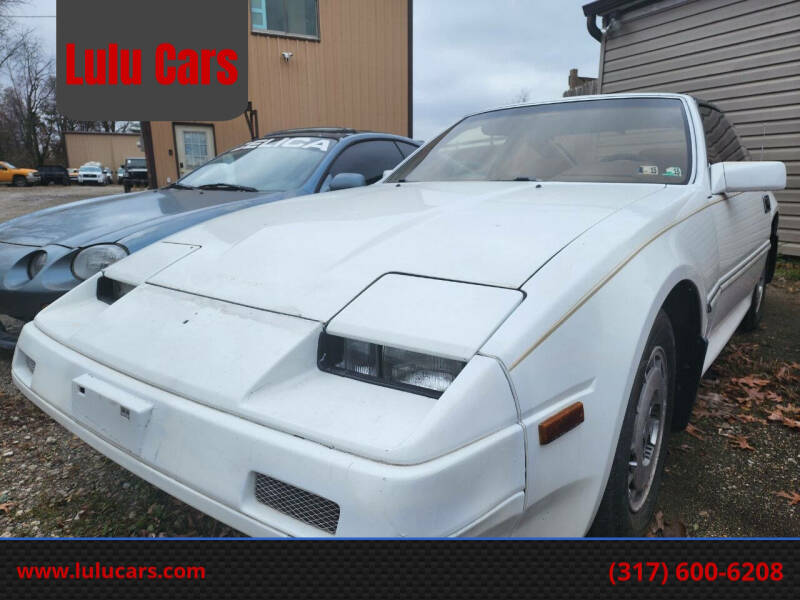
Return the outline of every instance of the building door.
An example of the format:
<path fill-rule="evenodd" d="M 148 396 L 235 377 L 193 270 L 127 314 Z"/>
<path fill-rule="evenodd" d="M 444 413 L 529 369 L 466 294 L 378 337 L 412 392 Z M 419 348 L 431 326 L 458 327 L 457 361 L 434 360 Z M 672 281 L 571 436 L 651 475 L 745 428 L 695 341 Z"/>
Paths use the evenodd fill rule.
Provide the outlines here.
<path fill-rule="evenodd" d="M 174 129 L 178 162 L 179 177 L 183 177 L 215 156 L 214 126 L 206 125 L 174 125 Z"/>

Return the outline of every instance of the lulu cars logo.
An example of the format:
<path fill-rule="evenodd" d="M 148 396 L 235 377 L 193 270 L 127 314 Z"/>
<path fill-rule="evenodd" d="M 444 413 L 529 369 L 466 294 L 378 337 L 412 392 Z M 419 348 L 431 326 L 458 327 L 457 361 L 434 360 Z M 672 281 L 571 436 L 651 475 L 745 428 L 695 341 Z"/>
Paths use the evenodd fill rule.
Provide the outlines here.
<path fill-rule="evenodd" d="M 247 105 L 247 1 L 223 2 L 219 0 L 139 0 L 133 4 L 125 0 L 57 0 L 57 36 L 58 54 L 57 95 L 59 112 L 74 120 L 165 120 L 182 121 L 231 119 L 241 114 Z"/>

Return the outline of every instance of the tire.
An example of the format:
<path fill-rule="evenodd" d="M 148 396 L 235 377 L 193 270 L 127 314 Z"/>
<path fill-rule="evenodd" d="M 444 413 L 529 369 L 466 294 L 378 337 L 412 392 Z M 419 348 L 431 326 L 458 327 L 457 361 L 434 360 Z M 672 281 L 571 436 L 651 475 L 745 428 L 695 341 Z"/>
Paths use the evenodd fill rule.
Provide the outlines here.
<path fill-rule="evenodd" d="M 124 188 L 124 193 L 130 193 L 132 188 L 133 187 L 125 183 Z"/>
<path fill-rule="evenodd" d="M 753 331 L 757 329 L 760 323 L 762 317 L 764 304 L 766 299 L 767 287 L 766 279 L 767 277 L 767 267 L 765 266 L 751 296 L 751 305 L 742 322 L 740 328 L 743 331 Z"/>
<path fill-rule="evenodd" d="M 636 537 L 645 535 L 654 511 L 666 458 L 674 405 L 676 370 L 676 354 L 674 333 L 669 317 L 662 309 L 657 316 L 638 366 L 606 488 L 597 513 L 589 532 L 589 536 L 614 537 Z"/>
<path fill-rule="evenodd" d="M 17 175 L 13 179 L 13 185 L 16 187 L 25 187 L 27 184 L 25 177 Z"/>

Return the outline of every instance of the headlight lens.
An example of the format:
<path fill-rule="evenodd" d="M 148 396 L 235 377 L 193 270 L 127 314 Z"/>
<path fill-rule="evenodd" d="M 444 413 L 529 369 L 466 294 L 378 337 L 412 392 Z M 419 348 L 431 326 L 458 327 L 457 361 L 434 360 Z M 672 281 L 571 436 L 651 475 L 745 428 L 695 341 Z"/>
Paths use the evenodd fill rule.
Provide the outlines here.
<path fill-rule="evenodd" d="M 348 339 L 323 333 L 320 338 L 318 360 L 320 368 L 325 371 L 374 383 L 437 398 L 445 391 L 465 366 L 465 362 L 366 342 Z"/>
<path fill-rule="evenodd" d="M 28 264 L 28 274 L 30 279 L 33 279 L 44 267 L 46 263 L 47 257 L 47 253 L 43 251 L 39 251 L 31 255 Z"/>
<path fill-rule="evenodd" d="M 77 278 L 85 280 L 91 277 L 103 269 L 128 255 L 128 251 L 121 246 L 114 244 L 106 244 L 87 247 L 76 254 L 72 262 L 72 272 Z"/>

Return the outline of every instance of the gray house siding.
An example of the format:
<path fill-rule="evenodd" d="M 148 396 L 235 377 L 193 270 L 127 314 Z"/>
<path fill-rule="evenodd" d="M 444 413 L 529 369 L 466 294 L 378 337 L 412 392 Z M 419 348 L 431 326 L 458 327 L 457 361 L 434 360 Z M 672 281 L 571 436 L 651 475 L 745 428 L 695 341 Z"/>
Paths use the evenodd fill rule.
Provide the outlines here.
<path fill-rule="evenodd" d="M 612 20 L 601 45 L 600 92 L 663 91 L 689 93 L 717 104 L 728 116 L 753 159 L 785 161 L 788 172 L 788 189 L 776 193 L 781 209 L 780 252 L 800 256 L 800 0 L 663 0 L 623 14 Z"/>

